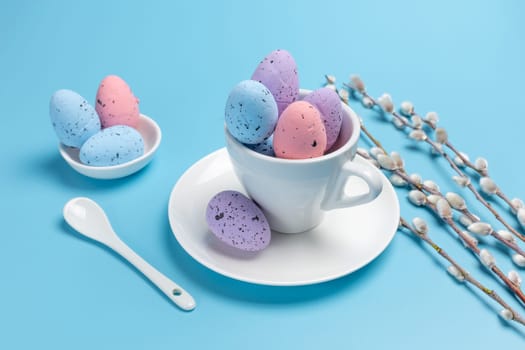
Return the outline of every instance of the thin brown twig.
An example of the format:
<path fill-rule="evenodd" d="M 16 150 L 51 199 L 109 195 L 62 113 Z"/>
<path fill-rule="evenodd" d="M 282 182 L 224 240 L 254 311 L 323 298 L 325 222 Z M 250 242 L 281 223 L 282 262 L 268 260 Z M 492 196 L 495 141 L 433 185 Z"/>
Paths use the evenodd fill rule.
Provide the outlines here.
<path fill-rule="evenodd" d="M 408 230 L 430 246 L 443 258 L 455 267 L 462 275 L 465 281 L 471 284 L 477 288 L 495 301 L 505 309 L 509 310 L 513 316 L 512 320 L 520 324 L 525 326 L 525 321 L 517 311 L 515 310 L 501 298 L 497 292 L 485 286 L 477 280 L 457 263 L 444 249 L 437 244 L 426 234 L 422 234 L 415 230 L 406 220 L 401 217 L 400 220 L 400 226 Z"/>
<path fill-rule="evenodd" d="M 474 242 L 459 228 L 451 217 L 444 217 L 440 216 L 435 205 L 426 200 L 425 205 L 429 208 L 439 217 L 449 225 L 459 237 L 465 245 L 467 247 L 473 252 L 477 259 L 481 261 L 480 250 Z M 502 272 L 500 268 L 495 265 L 490 268 L 490 269 L 514 294 L 524 305 L 525 303 L 525 296 L 519 287 L 509 280 L 507 276 Z M 508 242 L 498 235 L 499 234 L 494 235 L 495 230 L 492 230 L 493 236 L 504 244 L 518 252 L 524 252 L 514 243 Z M 403 166 L 395 169 L 384 169 L 400 176 L 406 176 L 406 171 Z M 405 180 L 414 187 L 414 182 L 408 177 L 404 177 Z M 366 159 L 366 154 L 359 154 L 365 157 Z"/>
<path fill-rule="evenodd" d="M 411 187 L 428 193 L 437 195 L 443 198 L 446 198 L 440 191 L 433 189 L 421 183 L 417 183 L 412 180 L 407 174 L 405 167 L 401 167 L 396 169 L 390 170 L 393 173 L 397 175 L 407 182 Z M 525 252 L 516 242 L 507 240 L 502 237 L 495 230 L 491 230 L 489 234 L 501 243 L 509 248 L 518 254 L 525 256 Z M 475 214 L 473 214 L 467 207 L 462 209 L 455 209 L 473 221 L 479 221 Z M 368 129 L 366 135 L 372 135 Z M 363 122 L 362 127 L 366 129 Z M 366 155 L 360 154 L 361 156 L 366 157 Z M 371 140 L 375 145 L 375 143 L 371 138 Z"/>
<path fill-rule="evenodd" d="M 471 191 L 479 202 L 483 204 L 500 223 L 508 230 L 522 241 L 525 242 L 525 235 L 519 232 L 504 219 L 492 206 L 489 202 L 484 199 L 476 188 L 470 183 L 466 187 Z M 444 157 L 450 166 L 459 176 L 468 177 L 455 163 L 446 152 L 427 136 L 424 141 L 430 145 L 434 150 L 436 152 Z M 396 112 L 392 111 L 390 114 L 406 127 L 413 129 L 415 128 Z M 374 106 L 378 106 L 381 108 L 380 104 L 365 91 L 360 91 L 361 95 L 369 99 Z M 344 84 L 346 87 L 355 91 L 352 85 L 348 84 Z M 458 152 L 457 153 L 462 159 L 466 159 Z M 509 200 L 505 197 L 507 202 L 511 205 Z"/>

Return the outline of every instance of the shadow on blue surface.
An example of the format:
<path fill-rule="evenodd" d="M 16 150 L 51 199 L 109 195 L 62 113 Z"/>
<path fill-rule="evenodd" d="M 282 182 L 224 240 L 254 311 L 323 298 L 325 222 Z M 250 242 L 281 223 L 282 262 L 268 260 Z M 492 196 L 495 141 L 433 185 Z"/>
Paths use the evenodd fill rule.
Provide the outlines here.
<path fill-rule="evenodd" d="M 140 180 L 144 174 L 148 172 L 149 167 L 153 165 L 154 161 L 139 171 L 126 177 L 118 179 L 103 180 L 90 178 L 78 173 L 67 164 L 58 153 L 48 154 L 38 158 L 40 160 L 36 163 L 32 163 L 30 170 L 42 173 L 49 178 L 57 181 L 60 185 L 75 189 L 82 189 L 99 192 L 106 192 L 109 190 L 115 190 L 124 186 L 132 186 L 135 182 Z"/>
<path fill-rule="evenodd" d="M 469 284 L 460 282 L 452 278 L 451 277 L 451 282 L 456 284 L 459 288 L 462 286 L 481 303 L 481 305 L 495 315 L 498 319 L 501 325 L 512 331 L 525 340 L 525 330 L 514 322 L 505 320 L 498 316 L 498 314 L 501 308 L 496 302 L 490 302 L 486 296 L 476 288 Z M 438 257 L 433 249 L 429 248 L 422 240 L 409 233 L 403 231 L 403 235 L 410 242 L 416 245 L 427 253 L 429 257 L 434 264 L 442 269 L 447 269 L 444 264 L 444 260 Z M 483 267 L 481 273 L 487 272 Z"/>
<path fill-rule="evenodd" d="M 125 259 L 117 253 L 103 244 L 86 237 L 80 234 L 67 224 L 65 220 L 61 218 L 59 221 L 58 225 L 63 233 L 75 239 L 79 239 L 89 244 L 97 246 L 100 249 L 102 249 L 113 256 L 122 263 L 128 266 L 132 270 L 144 281 L 148 284 L 168 303 L 179 310 L 184 311 L 176 306 L 166 295 L 162 292 L 146 277 L 130 263 Z"/>
<path fill-rule="evenodd" d="M 368 265 L 349 275 L 327 282 L 303 286 L 270 286 L 254 284 L 236 280 L 217 273 L 198 263 L 184 250 L 173 236 L 167 217 L 165 223 L 165 246 L 169 257 L 197 284 L 208 290 L 222 297 L 253 303 L 264 304 L 296 304 L 316 301 L 342 293 L 349 293 L 351 289 L 363 283 L 374 276 L 374 271 L 382 266 L 383 260 L 388 259 L 389 248 L 376 259 Z"/>

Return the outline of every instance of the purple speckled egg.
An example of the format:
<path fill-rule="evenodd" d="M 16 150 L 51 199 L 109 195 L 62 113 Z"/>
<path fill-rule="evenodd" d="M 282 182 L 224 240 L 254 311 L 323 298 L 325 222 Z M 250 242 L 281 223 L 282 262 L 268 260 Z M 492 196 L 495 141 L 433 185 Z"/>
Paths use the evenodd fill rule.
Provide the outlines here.
<path fill-rule="evenodd" d="M 206 211 L 206 221 L 211 232 L 222 241 L 231 246 L 246 251 L 258 251 L 263 249 L 270 243 L 271 235 L 271 230 L 267 221 L 261 209 L 250 199 L 240 192 L 228 190 L 216 194 L 209 202 Z"/>
<path fill-rule="evenodd" d="M 322 120 L 324 124 L 327 136 L 327 142 L 326 149 L 329 150 L 338 138 L 340 132 L 342 121 L 342 108 L 340 99 L 336 92 L 328 88 L 321 88 L 312 92 L 305 97 L 304 101 L 308 102 L 316 107 L 321 114 Z"/>
<path fill-rule="evenodd" d="M 296 63 L 291 54 L 285 50 L 275 50 L 266 56 L 259 64 L 252 75 L 251 79 L 260 82 L 268 88 L 277 102 L 279 115 L 291 103 L 298 99 L 299 89 L 299 82 Z"/>

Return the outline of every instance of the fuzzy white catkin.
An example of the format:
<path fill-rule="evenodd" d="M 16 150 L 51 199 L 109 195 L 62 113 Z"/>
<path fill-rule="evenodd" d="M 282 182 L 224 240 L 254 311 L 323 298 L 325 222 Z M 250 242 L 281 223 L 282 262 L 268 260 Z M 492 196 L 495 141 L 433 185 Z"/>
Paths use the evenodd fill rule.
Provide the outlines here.
<path fill-rule="evenodd" d="M 489 177 L 484 176 L 486 177 L 481 177 L 479 181 L 480 187 L 483 192 L 490 195 L 495 194 L 498 190 L 498 188 L 494 181 Z"/>
<path fill-rule="evenodd" d="M 471 232 L 482 236 L 485 236 L 491 233 L 493 230 L 490 224 L 483 222 L 476 222 L 469 225 L 467 229 Z"/>
<path fill-rule="evenodd" d="M 517 218 L 521 225 L 524 226 L 525 226 L 525 208 L 519 208 L 517 212 Z"/>
<path fill-rule="evenodd" d="M 482 172 L 486 172 L 488 169 L 488 161 L 484 158 L 480 157 L 475 160 L 475 166 L 478 171 Z"/>
<path fill-rule="evenodd" d="M 351 85 L 358 91 L 362 93 L 363 92 L 365 91 L 365 85 L 361 78 L 357 75 L 352 75 L 350 78 Z"/>
<path fill-rule="evenodd" d="M 448 202 L 448 201 L 443 198 L 440 198 L 437 202 L 436 206 L 437 210 L 439 216 L 443 218 L 451 218 L 452 216 L 452 210 Z"/>
<path fill-rule="evenodd" d="M 381 167 L 387 170 L 393 170 L 397 169 L 397 167 L 394 161 L 390 156 L 382 154 L 380 154 L 377 156 L 377 160 Z"/>
<path fill-rule="evenodd" d="M 394 111 L 394 107 L 392 99 L 390 95 L 386 93 L 385 93 L 382 95 L 377 99 L 378 103 L 385 112 L 391 113 Z"/>
<path fill-rule="evenodd" d="M 464 275 L 456 266 L 452 265 L 451 265 L 447 268 L 447 272 L 454 277 L 457 281 L 462 282 L 465 280 L 465 276 Z"/>
<path fill-rule="evenodd" d="M 436 125 L 439 121 L 439 117 L 437 113 L 432 111 L 426 114 L 425 119 L 431 126 L 435 127 Z"/>
<path fill-rule="evenodd" d="M 508 321 L 513 320 L 514 316 L 511 310 L 504 308 L 506 309 L 501 310 L 500 313 L 499 313 L 502 318 Z"/>
<path fill-rule="evenodd" d="M 525 207 L 524 203 L 521 199 L 517 198 L 513 198 L 511 201 L 512 206 L 511 207 L 511 211 L 513 214 L 517 214 L 517 212 L 520 208 L 524 208 Z"/>
<path fill-rule="evenodd" d="M 463 160 L 460 156 L 456 156 L 454 159 L 454 163 L 459 167 L 464 167 L 465 165 L 464 161 Z M 462 152 L 459 152 L 459 153 L 465 160 L 469 161 L 469 158 L 467 154 Z"/>
<path fill-rule="evenodd" d="M 465 215 L 461 215 L 458 220 L 459 220 L 460 224 L 466 227 L 470 226 L 473 222 L 469 217 Z"/>
<path fill-rule="evenodd" d="M 408 101 L 403 101 L 400 106 L 400 110 L 399 108 L 401 114 L 406 116 L 410 116 L 412 115 L 414 111 L 414 107 L 412 103 Z"/>
<path fill-rule="evenodd" d="M 357 153 L 358 153 L 365 157 L 365 158 L 369 158 L 371 157 L 368 151 L 369 150 L 363 149 L 365 148 L 358 147 L 357 149 Z"/>
<path fill-rule="evenodd" d="M 436 132 L 436 141 L 441 144 L 443 144 L 447 142 L 448 140 L 448 134 L 446 130 L 442 128 L 437 128 L 435 132 Z"/>
<path fill-rule="evenodd" d="M 419 174 L 415 173 L 414 173 L 410 175 L 409 176 L 410 180 L 415 184 L 418 185 L 422 183 L 422 178 Z"/>
<path fill-rule="evenodd" d="M 424 234 L 428 233 L 428 226 L 425 220 L 419 217 L 415 217 L 412 221 L 414 229 L 419 233 L 424 235 Z"/>
<path fill-rule="evenodd" d="M 349 96 L 349 94 L 347 90 L 343 89 L 339 90 L 339 95 L 342 100 L 346 102 L 348 102 Z"/>
<path fill-rule="evenodd" d="M 507 276 L 511 282 L 518 286 L 521 286 L 522 281 L 521 277 L 518 272 L 517 272 L 514 270 L 510 270 Z"/>
<path fill-rule="evenodd" d="M 425 180 L 423 183 L 423 185 L 434 191 L 439 192 L 440 190 L 439 186 L 433 181 L 431 180 Z"/>
<path fill-rule="evenodd" d="M 417 129 L 415 130 L 414 130 L 409 133 L 409 137 L 414 140 L 419 141 L 423 141 L 427 139 L 427 135 L 426 134 L 423 130 Z"/>
<path fill-rule="evenodd" d="M 491 268 L 496 264 L 495 258 L 493 256 L 489 251 L 485 249 L 481 249 L 479 254 L 481 261 L 486 267 Z"/>
<path fill-rule="evenodd" d="M 368 109 L 372 107 L 374 104 L 373 100 L 367 96 L 364 96 L 361 100 L 362 106 Z"/>
<path fill-rule="evenodd" d="M 400 176 L 396 174 L 392 174 L 389 179 L 391 183 L 395 186 L 400 187 L 406 186 L 407 184 L 407 182 Z"/>
<path fill-rule="evenodd" d="M 426 197 L 424 193 L 418 190 L 413 190 L 409 192 L 408 197 L 411 203 L 412 203 L 417 206 L 420 206 L 426 203 Z"/>
<path fill-rule="evenodd" d="M 497 232 L 500 237 L 504 240 L 508 242 L 514 242 L 514 237 L 509 231 L 503 230 L 498 230 Z"/>
<path fill-rule="evenodd" d="M 465 231 L 462 231 L 462 232 L 464 239 L 463 243 L 465 247 L 469 247 L 469 243 L 475 246 L 479 245 L 478 244 L 478 240 L 472 236 L 471 236 L 469 232 Z"/>
<path fill-rule="evenodd" d="M 375 158 L 377 159 L 377 156 L 380 155 L 385 155 L 385 153 L 381 148 L 377 147 L 372 147 L 370 150 L 370 154 Z"/>
<path fill-rule="evenodd" d="M 525 256 L 518 254 L 514 254 L 512 257 L 512 261 L 518 266 L 523 267 L 525 267 Z"/>
<path fill-rule="evenodd" d="M 334 91 L 338 90 L 336 89 L 338 88 L 334 85 L 336 84 L 331 84 L 329 83 L 325 85 L 325 87 L 330 89 Z"/>
<path fill-rule="evenodd" d="M 427 201 L 433 205 L 437 205 L 437 203 L 441 198 L 442 200 L 442 196 L 438 195 L 437 195 L 432 194 L 427 196 Z"/>
<path fill-rule="evenodd" d="M 470 183 L 470 178 L 466 176 L 453 176 L 452 178 L 459 186 L 464 187 L 468 186 Z"/>
<path fill-rule="evenodd" d="M 405 125 L 401 119 L 397 118 L 392 118 L 392 122 L 394 126 L 398 129 L 402 129 L 406 126 Z"/>
<path fill-rule="evenodd" d="M 325 76 L 327 84 L 335 84 L 336 80 L 336 77 L 332 75 L 327 75 Z"/>
<path fill-rule="evenodd" d="M 413 115 L 411 119 L 412 121 L 412 126 L 416 129 L 421 129 L 423 126 L 423 121 L 421 117 L 417 115 Z"/>
<path fill-rule="evenodd" d="M 393 150 L 390 154 L 390 156 L 394 162 L 397 168 L 401 168 L 404 166 L 404 162 L 399 153 L 394 151 Z"/>
<path fill-rule="evenodd" d="M 447 192 L 449 193 L 446 193 L 445 197 L 449 203 L 454 209 L 463 210 L 467 208 L 465 200 L 459 195 L 455 193 L 451 192 Z"/>

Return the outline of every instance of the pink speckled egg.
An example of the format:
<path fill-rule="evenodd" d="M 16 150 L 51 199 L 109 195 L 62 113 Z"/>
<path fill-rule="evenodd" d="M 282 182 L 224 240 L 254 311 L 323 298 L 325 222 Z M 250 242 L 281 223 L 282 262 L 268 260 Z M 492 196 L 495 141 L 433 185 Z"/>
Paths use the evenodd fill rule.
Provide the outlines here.
<path fill-rule="evenodd" d="M 270 242 L 271 236 L 271 230 L 267 221 L 261 209 L 249 198 L 237 191 L 227 190 L 217 194 L 210 200 L 206 209 L 206 221 L 211 232 L 218 238 L 225 243 L 237 249 L 248 251 L 258 251 L 267 247 Z"/>
<path fill-rule="evenodd" d="M 297 66 L 295 60 L 289 52 L 285 50 L 274 50 L 259 63 L 250 79 L 258 81 L 268 88 L 277 102 L 279 116 L 288 105 L 298 99 L 299 89 L 299 81 L 297 71 Z"/>
<path fill-rule="evenodd" d="M 338 138 L 342 123 L 342 107 L 340 99 L 337 93 L 333 90 L 325 87 L 316 90 L 307 95 L 303 100 L 312 104 L 319 110 L 326 130 L 327 138 L 327 143 L 326 150 L 330 149 Z"/>
<path fill-rule="evenodd" d="M 95 108 L 100 118 L 102 128 L 105 128 L 116 125 L 125 125 L 136 128 L 138 124 L 140 114 L 138 105 L 139 101 L 133 94 L 127 83 L 119 77 L 114 75 L 111 75 L 104 78 L 101 82 L 97 91 Z"/>
<path fill-rule="evenodd" d="M 273 144 L 275 155 L 280 158 L 291 159 L 302 159 L 318 157 L 323 155 L 326 148 L 327 138 L 325 129 L 320 112 L 310 103 L 303 101 L 296 101 L 288 106 L 283 112 L 277 123 L 273 136 Z"/>

